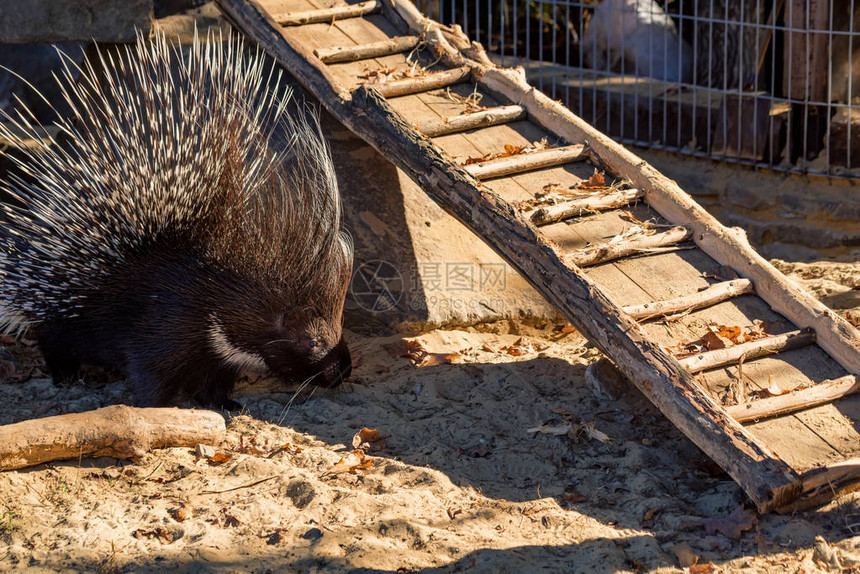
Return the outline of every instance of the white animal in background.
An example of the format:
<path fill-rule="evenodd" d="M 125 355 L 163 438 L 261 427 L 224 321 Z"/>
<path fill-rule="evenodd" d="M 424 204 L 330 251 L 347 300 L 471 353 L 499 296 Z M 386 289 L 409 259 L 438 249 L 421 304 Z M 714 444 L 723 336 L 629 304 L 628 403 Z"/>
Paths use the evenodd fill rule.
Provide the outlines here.
<path fill-rule="evenodd" d="M 605 0 L 595 7 L 593 15 L 582 39 L 581 46 L 584 66 L 597 70 L 630 73 L 672 82 L 688 82 L 693 80 L 693 61 L 691 47 L 679 37 L 673 19 L 653 0 Z"/>

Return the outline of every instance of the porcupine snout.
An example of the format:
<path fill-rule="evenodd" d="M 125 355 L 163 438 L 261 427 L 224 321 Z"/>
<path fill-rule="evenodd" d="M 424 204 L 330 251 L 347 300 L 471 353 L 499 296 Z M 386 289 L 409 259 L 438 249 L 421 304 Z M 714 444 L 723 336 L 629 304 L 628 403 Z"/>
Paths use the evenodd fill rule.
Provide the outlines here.
<path fill-rule="evenodd" d="M 331 388 L 340 385 L 345 379 L 349 377 L 352 371 L 352 366 L 351 355 L 348 346 L 342 338 L 336 347 L 334 347 L 324 361 L 324 366 L 320 374 L 318 385 L 324 387 Z"/>

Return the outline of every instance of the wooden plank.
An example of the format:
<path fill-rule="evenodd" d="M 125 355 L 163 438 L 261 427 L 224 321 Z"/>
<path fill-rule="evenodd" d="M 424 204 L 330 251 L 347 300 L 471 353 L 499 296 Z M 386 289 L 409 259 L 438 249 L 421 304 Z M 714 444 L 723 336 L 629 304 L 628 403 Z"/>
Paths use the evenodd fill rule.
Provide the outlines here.
<path fill-rule="evenodd" d="M 786 8 L 786 26 L 793 30 L 786 34 L 784 92 L 790 99 L 823 103 L 827 101 L 828 45 L 828 38 L 830 0 L 788 0 Z"/>

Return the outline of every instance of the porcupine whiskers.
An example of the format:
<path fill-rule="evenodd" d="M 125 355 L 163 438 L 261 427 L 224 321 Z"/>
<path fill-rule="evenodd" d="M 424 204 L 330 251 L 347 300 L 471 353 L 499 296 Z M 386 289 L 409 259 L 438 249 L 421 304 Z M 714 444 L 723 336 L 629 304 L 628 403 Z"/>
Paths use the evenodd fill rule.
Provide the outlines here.
<path fill-rule="evenodd" d="M 301 383 L 298 388 L 294 392 L 282 411 L 282 413 L 278 421 L 278 425 L 283 425 L 290 410 L 296 400 L 303 391 L 309 386 L 316 375 L 313 375 Z M 308 402 L 319 387 L 314 385 L 305 401 Z"/>
<path fill-rule="evenodd" d="M 205 42 L 196 37 L 187 54 L 170 47 L 163 33 L 150 42 L 139 36 L 137 46 L 113 53 L 102 51 L 79 67 L 67 59 L 59 81 L 72 114 L 56 123 L 66 143 L 38 139 L 40 125 L 25 108 L 5 117 L 12 127 L 0 126 L 0 134 L 17 143 L 31 137 L 38 142 L 13 159 L 22 175 L 12 175 L 0 184 L 15 202 L 3 207 L 4 224 L 0 231 L 0 327 L 11 331 L 29 325 L 44 352 L 48 368 L 56 378 L 72 378 L 83 363 L 114 368 L 128 376 L 138 404 L 165 404 L 181 393 L 213 406 L 227 404 L 238 372 L 249 367 L 266 369 L 278 377 L 326 386 L 337 385 L 351 370 L 350 354 L 342 335 L 342 310 L 352 265 L 352 244 L 341 225 L 341 206 L 331 157 L 314 111 L 290 104 L 290 92 L 279 88 L 280 72 L 259 53 L 248 55 L 241 41 L 210 36 Z"/>

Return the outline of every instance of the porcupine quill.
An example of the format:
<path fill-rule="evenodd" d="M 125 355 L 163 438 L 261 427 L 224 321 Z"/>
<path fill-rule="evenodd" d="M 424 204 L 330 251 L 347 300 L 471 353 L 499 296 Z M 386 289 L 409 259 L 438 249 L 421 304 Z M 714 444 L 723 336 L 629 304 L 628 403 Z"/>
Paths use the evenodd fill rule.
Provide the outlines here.
<path fill-rule="evenodd" d="M 0 123 L 0 134 L 21 148 L 22 157 L 13 159 L 22 175 L 10 175 L 0 186 L 14 200 L 4 207 L 0 236 L 0 329 L 10 332 L 28 328 L 35 336 L 54 379 L 75 379 L 83 364 L 119 370 L 129 379 L 137 405 L 162 405 L 183 394 L 206 405 L 227 406 L 238 373 L 245 368 L 268 371 L 280 378 L 333 387 L 351 372 L 350 354 L 342 336 L 342 310 L 352 266 L 352 245 L 341 227 L 341 206 L 331 158 L 315 115 L 301 109 L 287 111 L 290 93 L 278 90 L 280 76 L 259 52 L 249 56 L 240 40 L 195 39 L 187 56 L 160 35 L 151 41 L 139 38 L 136 45 L 113 55 L 98 51 L 99 74 L 91 61 L 86 60 L 75 83 L 68 59 L 59 79 L 73 114 L 57 123 L 65 143 L 39 139 L 40 126 L 31 111 L 20 109 Z M 21 145 L 28 138 L 42 143 L 29 147 Z M 272 143 L 286 138 L 285 150 Z"/>

